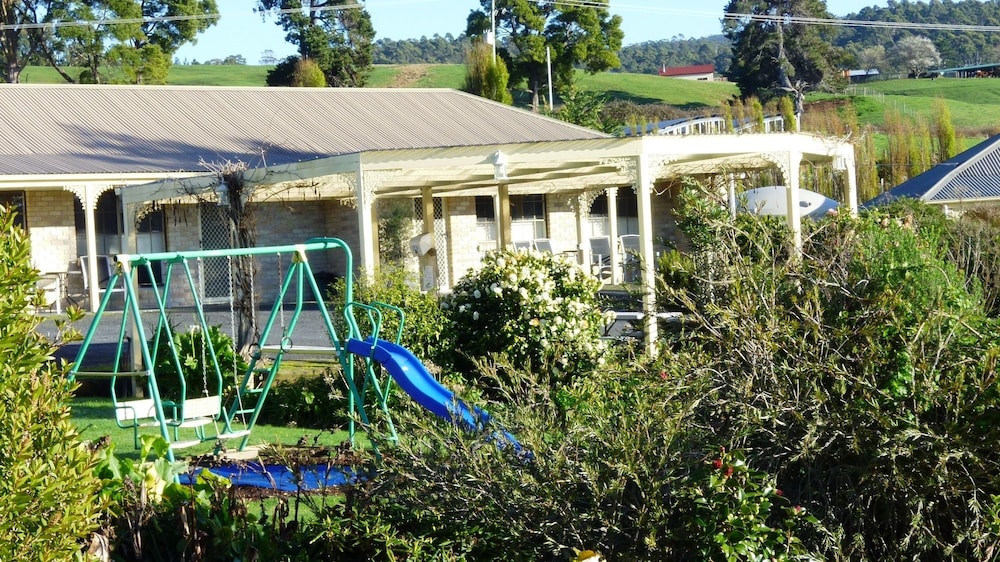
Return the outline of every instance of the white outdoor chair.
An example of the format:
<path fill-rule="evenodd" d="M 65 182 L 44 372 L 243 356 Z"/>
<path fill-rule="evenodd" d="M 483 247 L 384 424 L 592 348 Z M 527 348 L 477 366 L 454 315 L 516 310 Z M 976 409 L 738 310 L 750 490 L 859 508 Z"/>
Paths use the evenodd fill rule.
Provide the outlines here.
<path fill-rule="evenodd" d="M 553 253 L 553 249 L 552 247 L 551 240 L 547 238 L 541 238 L 539 239 L 535 239 L 533 243 L 536 250 L 542 252 Z"/>
<path fill-rule="evenodd" d="M 113 273 L 114 263 L 112 257 L 105 255 L 97 255 L 95 260 L 98 284 L 98 291 L 99 299 L 103 299 L 103 295 L 108 291 L 108 283 Z M 79 256 L 78 261 L 82 274 L 84 294 L 89 296 L 89 256 Z M 123 282 L 111 288 L 111 292 L 121 294 L 123 297 L 125 290 Z"/>
<path fill-rule="evenodd" d="M 611 254 L 612 250 L 609 236 L 599 236 L 589 238 L 591 273 L 600 279 L 605 282 L 610 281 L 613 277 L 611 263 Z"/>
<path fill-rule="evenodd" d="M 639 279 L 641 251 L 639 235 L 635 234 L 628 234 L 619 236 L 619 247 L 621 248 L 623 279 L 626 282 L 633 282 Z"/>
<path fill-rule="evenodd" d="M 528 241 L 513 241 L 513 247 L 515 251 L 529 251 L 533 249 L 532 241 L 528 240 Z"/>

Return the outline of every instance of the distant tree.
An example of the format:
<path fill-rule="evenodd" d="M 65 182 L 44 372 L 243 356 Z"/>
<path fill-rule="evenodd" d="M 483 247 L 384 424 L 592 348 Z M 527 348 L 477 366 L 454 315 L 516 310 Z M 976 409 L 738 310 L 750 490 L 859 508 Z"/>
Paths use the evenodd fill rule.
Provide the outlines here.
<path fill-rule="evenodd" d="M 725 19 L 723 24 L 726 37 L 732 41 L 732 60 L 726 76 L 739 87 L 742 97 L 756 96 L 766 103 L 781 91 L 784 73 L 793 86 L 797 84 L 810 89 L 820 88 L 828 76 L 833 74 L 833 65 L 841 56 L 840 52 L 829 45 L 826 35 L 831 33 L 827 27 L 788 22 L 785 18 L 796 17 L 830 18 L 823 0 L 731 0 L 725 9 L 727 13 L 751 14 L 759 18 Z"/>
<path fill-rule="evenodd" d="M 467 55 L 464 91 L 486 98 L 506 104 L 511 104 L 513 99 L 508 87 L 509 74 L 502 58 L 498 57 L 494 59 L 491 46 L 482 42 L 476 42 L 470 48 Z"/>
<path fill-rule="evenodd" d="M 246 59 L 240 54 L 227 56 L 222 62 L 222 64 L 227 65 L 246 65 Z"/>
<path fill-rule="evenodd" d="M 2 57 L 2 68 L 0 68 L 0 81 L 10 83 L 18 83 L 21 71 L 31 57 L 38 54 L 45 41 L 45 33 L 43 29 L 33 25 L 40 23 L 42 19 L 39 15 L 48 12 L 48 2 L 44 0 L 0 0 L 0 23 L 3 27 L 0 31 L 0 53 Z"/>
<path fill-rule="evenodd" d="M 862 48 L 857 51 L 855 55 L 859 68 L 866 71 L 870 71 L 878 69 L 884 69 L 886 62 L 886 53 L 884 45 L 875 45 Z"/>
<path fill-rule="evenodd" d="M 621 30 L 621 16 L 610 16 L 607 0 L 585 3 L 556 3 L 539 0 L 495 0 L 496 27 L 503 40 L 497 47 L 509 67 L 513 84 L 525 79 L 532 94 L 532 107 L 538 109 L 539 93 L 547 82 L 546 47 L 550 48 L 555 88 L 572 83 L 574 70 L 579 66 L 592 74 L 621 66 L 617 54 L 621 47 L 624 34 Z M 492 0 L 480 0 L 483 10 L 471 12 L 468 18 L 466 34 L 476 38 L 484 38 L 490 29 L 490 12 Z"/>
<path fill-rule="evenodd" d="M 258 9 L 264 12 L 277 11 L 277 23 L 286 33 L 286 41 L 297 46 L 299 59 L 312 59 L 322 70 L 329 85 L 360 87 L 366 83 L 372 64 L 372 43 L 375 33 L 369 13 L 353 1 L 337 0 L 259 0 Z"/>
<path fill-rule="evenodd" d="M 218 18 L 210 17 L 218 11 L 215 0 L 192 0 L 181 2 L 174 0 L 46 0 L 48 9 L 45 17 L 46 21 L 80 21 L 93 22 L 89 25 L 57 26 L 38 46 L 38 54 L 67 80 L 72 82 L 73 78 L 61 68 L 67 64 L 86 67 L 90 78 L 97 82 L 162 83 L 171 64 L 173 55 L 181 46 L 194 40 L 197 35 L 215 23 Z M 182 18 L 165 20 L 163 16 L 195 16 L 187 19 Z M 110 68 L 115 75 L 106 77 L 102 73 L 105 68 Z"/>
<path fill-rule="evenodd" d="M 941 62 L 941 58 L 932 41 L 928 37 L 914 36 L 907 36 L 896 42 L 891 53 L 891 57 L 896 66 L 907 71 L 910 76 L 918 77 L 927 70 L 937 68 Z"/>
<path fill-rule="evenodd" d="M 264 51 L 261 55 L 259 62 L 260 65 L 275 65 L 278 61 L 273 50 L 268 49 Z"/>
<path fill-rule="evenodd" d="M 636 73 L 654 74 L 663 67 L 673 67 L 703 64 L 714 64 L 717 71 L 721 73 L 728 69 L 731 56 L 731 44 L 722 34 L 701 38 L 673 38 L 669 40 L 649 41 L 623 47 L 619 52 L 622 71 Z"/>

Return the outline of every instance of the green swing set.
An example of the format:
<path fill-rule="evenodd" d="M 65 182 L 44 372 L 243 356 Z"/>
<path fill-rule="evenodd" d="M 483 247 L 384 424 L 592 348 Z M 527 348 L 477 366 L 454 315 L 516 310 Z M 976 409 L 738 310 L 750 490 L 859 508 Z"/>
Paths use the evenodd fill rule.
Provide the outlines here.
<path fill-rule="evenodd" d="M 239 450 L 245 449 L 285 355 L 292 353 L 329 354 L 339 360 L 348 392 L 348 430 L 353 445 L 357 428 L 356 419 L 367 429 L 372 425 L 363 398 L 372 395 L 385 419 L 390 441 L 398 439 L 387 404 L 394 379 L 379 380 L 382 369 L 377 368 L 374 350 L 378 344 L 392 345 L 378 338 L 384 310 L 400 315 L 399 330 L 394 339 L 398 345 L 405 321 L 401 309 L 381 303 L 354 303 L 350 275 L 345 282 L 342 309 L 347 333 L 338 335 L 308 259 L 310 252 L 341 250 L 345 253 L 346 271 L 353 271 L 351 250 L 342 239 L 316 238 L 299 245 L 141 254 L 116 256 L 116 266 L 107 287 L 124 289 L 124 309 L 120 316 L 114 362 L 111 372 L 80 370 L 102 324 L 115 316 L 106 310 L 114 291 L 106 290 L 69 373 L 70 379 L 93 377 L 110 378 L 111 396 L 119 428 L 131 429 L 138 448 L 141 427 L 159 428 L 159 434 L 169 443 L 168 456 L 173 461 L 175 450 L 214 440 L 218 451 L 224 441 L 240 439 Z M 247 367 L 240 376 L 233 365 L 235 380 L 232 389 L 226 393 L 221 362 L 211 337 L 208 319 L 189 262 L 209 258 L 226 258 L 231 269 L 233 259 L 276 254 L 280 269 L 281 254 L 291 254 L 290 265 L 278 283 L 279 287 L 271 312 L 254 345 Z M 192 327 L 200 333 L 203 392 L 199 397 L 189 393 L 167 303 L 171 302 L 172 278 L 179 270 L 191 296 L 196 325 Z M 290 338 L 304 310 L 305 302 L 315 302 L 330 346 L 326 347 L 294 347 Z M 363 350 L 365 371 L 360 388 L 355 381 L 355 356 L 363 338 L 354 315 L 359 311 L 366 315 L 373 332 L 364 341 L 370 345 Z M 145 269 L 155 300 L 155 310 L 141 310 L 135 282 L 135 271 Z M 115 391 L 118 377 L 145 381 L 145 398 L 124 399 Z M 141 369 L 122 369 L 122 363 L 129 345 L 138 350 Z M 169 377 L 176 377 L 180 387 L 167 399 L 161 394 L 160 385 Z M 295 298 L 290 320 L 285 326 L 284 303 L 294 281 Z M 154 359 L 163 348 L 169 352 L 171 368 L 159 371 Z M 281 334 L 276 344 L 266 344 L 280 319 Z M 157 285 L 152 266 L 163 264 L 163 283 Z M 233 321 L 232 273 L 230 268 L 230 314 Z M 193 430 L 193 438 L 181 439 L 181 429 Z M 155 324 L 150 338 L 144 320 Z M 129 344 L 130 329 L 137 343 Z"/>

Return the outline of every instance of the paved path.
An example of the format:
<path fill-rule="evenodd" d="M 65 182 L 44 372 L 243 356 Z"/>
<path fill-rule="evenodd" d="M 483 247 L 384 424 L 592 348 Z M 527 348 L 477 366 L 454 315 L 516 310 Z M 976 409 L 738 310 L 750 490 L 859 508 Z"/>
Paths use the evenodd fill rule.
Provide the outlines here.
<path fill-rule="evenodd" d="M 111 364 L 118 344 L 123 311 L 105 311 L 94 333 L 84 366 L 90 365 Z M 290 336 L 294 346 L 308 346 L 329 347 L 330 343 L 322 317 L 316 304 L 306 304 Z M 205 314 L 209 326 L 218 325 L 225 334 L 233 334 L 229 307 L 206 307 Z M 193 309 L 171 309 L 168 314 L 177 331 L 188 332 L 187 326 L 198 324 Z M 43 320 L 36 330 L 52 339 L 58 333 L 54 321 L 65 316 L 53 314 L 43 314 Z M 71 361 L 75 359 L 81 342 L 73 342 L 57 350 L 56 357 Z M 143 322 L 147 336 L 152 334 L 157 319 L 156 310 L 143 311 Z M 73 325 L 85 335 L 89 331 L 95 315 L 88 313 L 84 319 Z M 282 334 L 280 315 L 266 344 L 277 344 Z M 271 307 L 261 307 L 257 317 L 258 325 L 262 328 L 271 313 Z M 289 328 L 292 318 L 292 305 L 284 305 L 284 325 Z M 330 311 L 332 317 L 340 311 Z"/>

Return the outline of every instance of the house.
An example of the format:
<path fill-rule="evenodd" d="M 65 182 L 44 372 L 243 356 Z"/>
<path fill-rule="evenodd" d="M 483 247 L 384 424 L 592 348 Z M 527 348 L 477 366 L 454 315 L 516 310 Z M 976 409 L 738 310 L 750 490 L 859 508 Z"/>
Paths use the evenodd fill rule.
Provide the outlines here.
<path fill-rule="evenodd" d="M 872 207 L 886 204 L 901 198 L 914 198 L 929 204 L 943 206 L 946 210 L 961 211 L 972 207 L 1000 203 L 1000 135 L 996 135 L 951 158 L 885 192 L 865 203 L 864 207 Z"/>
<path fill-rule="evenodd" d="M 713 81 L 715 76 L 714 64 L 703 64 L 699 65 L 667 68 L 664 64 L 658 72 L 659 76 L 670 77 L 690 80 L 709 81 Z"/>
<path fill-rule="evenodd" d="M 408 259 L 425 287 L 447 290 L 491 249 L 512 246 L 517 240 L 548 238 L 556 249 L 589 264 L 587 241 L 595 235 L 639 234 L 646 310 L 653 311 L 653 257 L 660 241 L 677 238 L 671 212 L 680 176 L 731 177 L 734 169 L 779 168 L 789 189 L 789 226 L 798 234 L 797 196 L 799 168 L 825 163 L 847 173 L 848 207 L 854 209 L 854 148 L 841 140 L 797 133 L 618 138 L 457 91 L 441 89 L 341 89 L 72 85 L 0 85 L 0 103 L 15 110 L 0 113 L 0 128 L 8 132 L 0 141 L 0 203 L 16 206 L 33 244 L 33 259 L 40 270 L 65 276 L 70 293 L 83 292 L 79 257 L 112 254 L 223 248 L 230 245 L 229 224 L 220 218 L 221 181 L 236 177 L 245 188 L 242 201 L 257 204 L 257 246 L 294 244 L 319 235 L 342 238 L 353 250 L 355 271 L 348 271 L 341 255 L 315 257 L 311 268 L 334 275 L 368 274 L 381 263 L 378 221 L 393 211 L 411 216 L 412 229 L 398 236 L 427 235 L 435 251 Z M 258 288 L 264 294 L 279 283 L 280 262 L 260 256 Z M 212 287 L 213 269 L 206 265 L 197 273 L 204 298 L 227 298 L 225 285 Z M 99 279 L 92 267 L 87 273 L 89 306 L 96 307 Z M 621 254 L 612 248 L 613 271 L 620 271 Z M 651 314 L 647 315 L 647 337 L 657 337 Z"/>

